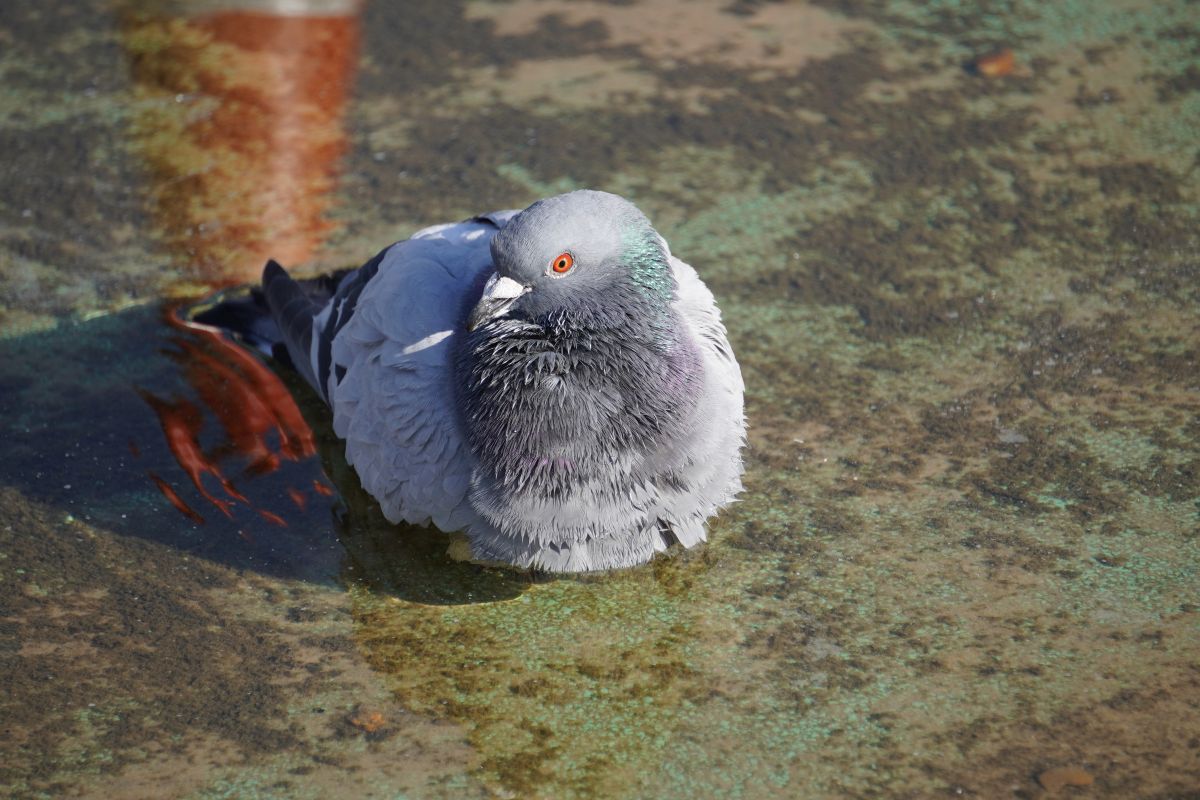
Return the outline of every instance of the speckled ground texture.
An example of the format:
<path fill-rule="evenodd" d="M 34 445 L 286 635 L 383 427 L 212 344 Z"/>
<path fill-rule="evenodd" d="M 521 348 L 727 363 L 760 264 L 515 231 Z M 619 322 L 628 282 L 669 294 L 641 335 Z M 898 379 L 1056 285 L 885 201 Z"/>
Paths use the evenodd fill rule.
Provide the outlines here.
<path fill-rule="evenodd" d="M 206 177 L 237 148 L 236 136 L 197 149 L 189 131 L 228 98 L 185 84 L 208 45 L 188 39 L 192 62 L 164 68 L 187 33 L 143 7 L 97 0 L 16 1 L 0 5 L 0 795 L 11 797 L 749 798 L 800 797 L 1200 798 L 1200 9 L 1195 2 L 646 2 L 370 3 L 363 9 L 348 102 L 320 119 L 332 141 L 332 192 L 309 209 L 328 225 L 302 272 L 355 264 L 421 226 L 588 185 L 633 197 L 718 296 L 746 379 L 750 435 L 745 498 L 712 524 L 710 546 L 616 575 L 546 581 L 449 560 L 442 534 L 387 526 L 340 459 L 323 410 L 293 383 L 321 452 L 264 475 L 245 473 L 222 446 L 230 431 L 206 415 L 200 436 L 247 498 L 228 519 L 198 494 L 173 458 L 146 397 L 198 399 L 197 343 L 164 324 L 161 304 L 242 275 L 234 233 L 195 233 L 226 197 Z M 966 67 L 978 56 L 1005 47 L 1016 54 L 1012 73 L 990 78 Z M 172 509 L 152 477 L 173 487 L 204 524 Z"/>

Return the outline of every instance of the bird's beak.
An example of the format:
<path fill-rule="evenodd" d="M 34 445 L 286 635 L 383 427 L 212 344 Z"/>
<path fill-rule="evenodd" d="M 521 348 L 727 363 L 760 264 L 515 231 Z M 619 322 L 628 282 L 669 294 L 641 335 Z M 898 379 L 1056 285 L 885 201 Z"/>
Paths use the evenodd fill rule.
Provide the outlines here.
<path fill-rule="evenodd" d="M 489 320 L 504 315 L 517 299 L 530 291 L 532 287 L 527 287 L 512 279 L 494 272 L 486 283 L 480 300 L 471 311 L 467 325 L 468 331 L 474 331 Z"/>

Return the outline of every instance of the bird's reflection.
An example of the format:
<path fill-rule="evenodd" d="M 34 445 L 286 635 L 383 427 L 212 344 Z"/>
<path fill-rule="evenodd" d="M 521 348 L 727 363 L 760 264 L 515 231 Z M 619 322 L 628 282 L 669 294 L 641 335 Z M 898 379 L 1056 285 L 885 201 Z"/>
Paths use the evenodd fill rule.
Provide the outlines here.
<path fill-rule="evenodd" d="M 131 0 L 123 7 L 122 42 L 130 62 L 138 97 L 131 135 L 152 179 L 148 203 L 159 234 L 179 262 L 188 266 L 194 279 L 207 285 L 225 285 L 254 279 L 268 257 L 299 265 L 312 258 L 337 224 L 330 217 L 333 187 L 346 141 L 343 119 L 357 61 L 361 0 L 251 0 L 151 2 Z"/>

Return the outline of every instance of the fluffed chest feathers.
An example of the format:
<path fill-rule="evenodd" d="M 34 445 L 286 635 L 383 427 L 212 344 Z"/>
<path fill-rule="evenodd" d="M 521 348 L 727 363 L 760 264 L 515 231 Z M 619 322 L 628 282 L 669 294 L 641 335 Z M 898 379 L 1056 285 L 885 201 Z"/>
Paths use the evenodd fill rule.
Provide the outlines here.
<path fill-rule="evenodd" d="M 702 363 L 696 344 L 677 327 L 667 336 L 662 330 L 548 331 L 540 326 L 512 321 L 470 335 L 458 357 L 460 406 L 465 436 L 486 478 L 510 491 L 561 500 L 568 491 L 618 493 L 652 476 L 640 474 L 670 442 L 690 431 L 703 382 Z"/>

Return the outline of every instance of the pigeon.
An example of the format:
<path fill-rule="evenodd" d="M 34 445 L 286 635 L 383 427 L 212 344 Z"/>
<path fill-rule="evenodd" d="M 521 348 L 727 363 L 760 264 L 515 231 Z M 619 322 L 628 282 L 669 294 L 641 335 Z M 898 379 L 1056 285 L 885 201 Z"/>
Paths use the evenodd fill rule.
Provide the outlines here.
<path fill-rule="evenodd" d="M 611 570 L 645 563 L 677 542 L 687 549 L 706 539 L 706 521 L 740 493 L 746 428 L 741 374 L 712 294 L 692 267 L 672 255 L 667 243 L 637 206 L 616 194 L 582 189 L 541 200 L 521 211 L 502 211 L 423 229 L 343 276 L 325 301 L 271 260 L 264 269 L 261 292 L 290 360 L 332 409 L 334 433 L 345 441 L 345 456 L 388 520 L 466 532 L 473 560 L 555 573 Z"/>

